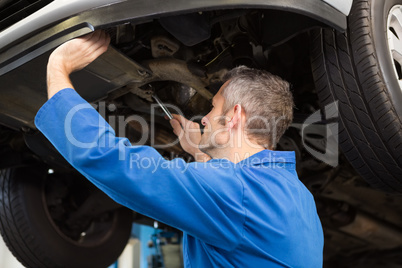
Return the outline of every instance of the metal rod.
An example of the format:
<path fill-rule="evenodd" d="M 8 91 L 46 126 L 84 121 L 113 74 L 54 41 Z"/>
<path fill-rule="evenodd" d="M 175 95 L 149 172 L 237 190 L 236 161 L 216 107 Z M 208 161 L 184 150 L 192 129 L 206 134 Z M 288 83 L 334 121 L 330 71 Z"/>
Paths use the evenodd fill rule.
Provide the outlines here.
<path fill-rule="evenodd" d="M 169 119 L 169 120 L 173 119 L 173 116 L 172 115 L 166 107 L 156 95 L 151 96 L 155 99 L 155 100 L 165 113 Z"/>

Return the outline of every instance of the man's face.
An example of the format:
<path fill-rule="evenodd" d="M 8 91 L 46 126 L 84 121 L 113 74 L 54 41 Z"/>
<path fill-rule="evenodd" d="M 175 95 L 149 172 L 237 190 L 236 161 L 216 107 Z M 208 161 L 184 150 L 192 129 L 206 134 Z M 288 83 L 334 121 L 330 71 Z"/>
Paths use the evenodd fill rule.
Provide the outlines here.
<path fill-rule="evenodd" d="M 221 123 L 223 115 L 223 107 L 225 99 L 221 94 L 222 90 L 228 83 L 227 81 L 217 93 L 212 100 L 212 106 L 211 110 L 207 115 L 202 118 L 201 122 L 204 127 L 204 131 L 201 137 L 199 148 L 201 151 L 210 155 L 214 150 L 228 146 L 229 134 L 226 127 Z"/>

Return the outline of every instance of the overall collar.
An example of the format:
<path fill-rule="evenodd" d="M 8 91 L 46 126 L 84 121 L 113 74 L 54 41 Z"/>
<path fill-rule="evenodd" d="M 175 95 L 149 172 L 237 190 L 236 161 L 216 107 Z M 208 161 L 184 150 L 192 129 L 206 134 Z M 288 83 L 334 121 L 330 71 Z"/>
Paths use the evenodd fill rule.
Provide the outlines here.
<path fill-rule="evenodd" d="M 229 164 L 237 166 L 272 166 L 285 167 L 295 168 L 296 161 L 295 152 L 293 151 L 275 151 L 266 149 L 254 154 L 247 158 L 235 164 L 229 160 L 224 158 L 217 159 L 213 159 L 207 162 L 217 162 L 223 164 Z"/>

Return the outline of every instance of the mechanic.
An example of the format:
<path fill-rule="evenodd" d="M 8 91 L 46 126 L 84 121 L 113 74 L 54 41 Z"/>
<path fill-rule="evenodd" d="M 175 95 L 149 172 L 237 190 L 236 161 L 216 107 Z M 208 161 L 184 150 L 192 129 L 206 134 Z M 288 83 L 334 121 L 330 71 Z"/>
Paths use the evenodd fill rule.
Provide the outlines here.
<path fill-rule="evenodd" d="M 278 267 L 322 267 L 323 241 L 322 227 L 317 214 L 313 196 L 298 179 L 295 169 L 295 152 L 272 151 L 293 118 L 293 102 L 288 83 L 266 72 L 242 67 L 230 71 L 228 79 L 213 99 L 212 111 L 201 120 L 206 129 L 201 136 L 200 126 L 176 114 L 170 122 L 184 149 L 195 157 L 196 162 L 187 163 L 182 159 L 166 160 L 151 146 L 132 146 L 127 138 L 116 137 L 114 131 L 93 107 L 77 94 L 69 78 L 72 72 L 82 69 L 107 50 L 111 38 L 104 31 L 96 31 L 88 35 L 68 41 L 54 50 L 49 59 L 47 78 L 49 100 L 42 106 L 35 118 L 35 125 L 51 142 L 70 164 L 94 184 L 117 202 L 137 212 L 183 231 L 183 255 L 185 267 L 250 267 L 255 268 Z M 276 127 L 267 132 L 268 124 L 273 117 Z"/>

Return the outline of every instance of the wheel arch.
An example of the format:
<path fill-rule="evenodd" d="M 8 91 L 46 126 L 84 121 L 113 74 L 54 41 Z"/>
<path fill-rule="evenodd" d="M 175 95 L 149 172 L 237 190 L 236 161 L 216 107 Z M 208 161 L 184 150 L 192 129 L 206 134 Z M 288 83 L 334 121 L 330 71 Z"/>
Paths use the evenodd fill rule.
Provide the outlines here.
<path fill-rule="evenodd" d="M 226 0 L 214 1 L 161 0 L 145 1 L 121 1 L 111 4 L 107 1 L 69 1 L 70 5 L 64 5 L 62 10 L 58 1 L 54 1 L 36 13 L 19 22 L 0 33 L 0 76 L 20 66 L 30 60 L 54 48 L 68 40 L 91 32 L 98 28 L 129 21 L 148 20 L 165 16 L 183 14 L 192 12 L 224 9 L 255 8 L 281 10 L 303 15 L 316 20 L 340 31 L 344 31 L 347 27 L 346 20 L 346 15 L 329 4 L 321 0 L 308 0 L 304 1 L 292 0 L 251 0 L 246 3 L 240 0 L 230 1 Z M 89 2 L 84 4 L 81 2 Z"/>

